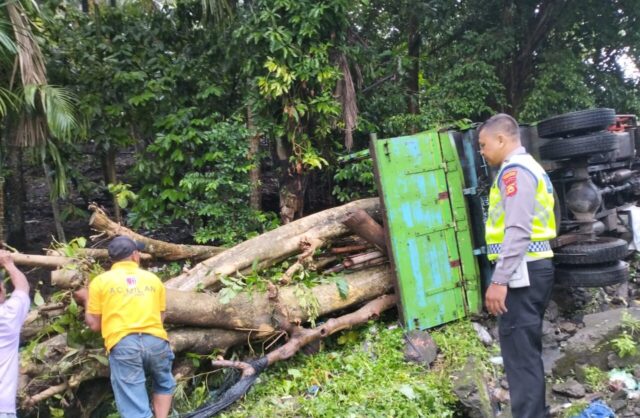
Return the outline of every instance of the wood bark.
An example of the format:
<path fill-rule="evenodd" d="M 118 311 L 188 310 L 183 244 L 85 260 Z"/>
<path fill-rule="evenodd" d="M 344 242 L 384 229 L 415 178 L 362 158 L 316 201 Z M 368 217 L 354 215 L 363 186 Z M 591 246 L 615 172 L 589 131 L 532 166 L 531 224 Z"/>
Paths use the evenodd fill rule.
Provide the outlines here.
<path fill-rule="evenodd" d="M 55 269 L 73 264 L 78 262 L 78 260 L 73 258 L 61 256 L 55 256 L 37 255 L 17 253 L 11 253 L 11 257 L 15 264 L 34 267 L 43 267 Z"/>
<path fill-rule="evenodd" d="M 354 255 L 352 256 L 346 257 L 343 263 L 346 268 L 350 268 L 356 265 L 362 264 L 370 261 L 382 258 L 384 255 L 379 251 L 372 251 L 372 252 L 361 254 Z"/>
<path fill-rule="evenodd" d="M 348 229 L 341 222 L 348 214 L 357 209 L 362 209 L 371 214 L 379 214 L 379 198 L 370 198 L 360 200 L 335 208 L 330 209 L 308 216 L 246 241 L 222 253 L 202 262 L 186 273 L 169 280 L 164 284 L 169 288 L 178 288 L 184 290 L 193 290 L 201 283 L 205 288 L 217 282 L 221 276 L 226 276 L 250 267 L 257 259 L 259 268 L 267 267 L 299 252 L 299 241 L 302 234 L 309 239 L 319 239 L 324 241 L 347 233 Z"/>
<path fill-rule="evenodd" d="M 145 244 L 145 251 L 156 258 L 171 261 L 189 259 L 203 260 L 224 252 L 225 248 L 210 246 L 192 245 L 174 244 L 152 239 L 136 233 L 125 227 L 111 220 L 101 209 L 92 204 L 89 208 L 93 213 L 89 221 L 89 225 L 96 230 L 104 233 L 110 237 L 121 235 L 127 236 L 137 241 Z"/>
<path fill-rule="evenodd" d="M 3 214 L 7 214 L 3 224 L 6 228 L 4 239 L 12 246 L 19 249 L 24 249 L 26 246 L 26 235 L 24 213 L 25 190 L 23 176 L 22 151 L 18 146 L 8 145 L 7 150 L 6 163 L 8 172 L 5 183 L 5 208 Z M 14 134 L 15 130 L 9 125 L 8 130 L 9 134 Z M 4 139 L 8 139 L 8 134 Z"/>
<path fill-rule="evenodd" d="M 277 318 L 274 314 L 274 305 L 268 292 L 239 293 L 227 303 L 222 303 L 220 295 L 172 289 L 166 289 L 166 299 L 167 307 L 165 320 L 168 324 L 204 327 L 241 331 L 251 331 L 260 335 L 271 332 L 278 328 Z M 346 309 L 389 292 L 393 287 L 391 271 L 387 264 L 355 272 L 344 276 L 348 284 L 348 294 L 343 299 L 334 283 L 322 284 L 306 290 L 297 286 L 288 286 L 279 289 L 279 303 L 288 308 L 288 316 L 296 322 L 306 322 L 312 314 L 316 316 L 325 316 L 333 312 Z M 70 280 L 61 274 L 61 279 L 54 282 L 58 288 L 72 288 L 78 279 L 72 276 Z M 308 299 L 313 299 L 317 304 L 317 309 L 314 313 L 306 307 L 309 303 Z"/>
<path fill-rule="evenodd" d="M 286 360 L 299 351 L 299 349 L 313 341 L 327 337 L 342 330 L 351 328 L 356 325 L 362 324 L 374 318 L 378 318 L 381 312 L 391 308 L 396 305 L 397 299 L 395 294 L 383 295 L 369 302 L 359 309 L 351 313 L 335 318 L 331 318 L 320 326 L 311 329 L 307 329 L 297 326 L 291 330 L 291 337 L 287 343 L 275 350 L 267 354 L 268 364 L 271 365 L 278 361 Z M 212 365 L 216 366 L 215 360 Z"/>
<path fill-rule="evenodd" d="M 249 343 L 254 340 L 260 340 L 272 336 L 272 331 L 240 331 L 209 328 L 184 327 L 173 329 L 168 331 L 170 344 L 175 353 L 190 352 L 201 354 L 208 354 L 215 350 L 219 350 L 225 352 L 230 348 L 240 345 Z"/>
<path fill-rule="evenodd" d="M 81 257 L 92 258 L 98 260 L 107 260 L 109 257 L 107 249 L 99 248 L 78 248 L 73 251 Z M 47 256 L 63 256 L 62 252 L 55 250 L 47 250 Z M 145 261 L 149 261 L 153 258 L 150 254 L 142 252 L 144 253 L 140 253 L 141 260 Z"/>
<path fill-rule="evenodd" d="M 254 163 L 249 172 L 250 186 L 250 207 L 255 210 L 262 210 L 261 197 L 260 179 L 261 173 L 260 162 L 258 158 L 258 154 L 260 143 L 260 134 L 256 131 L 253 117 L 252 104 L 247 105 L 247 126 L 249 133 L 249 145 L 247 158 Z"/>
<path fill-rule="evenodd" d="M 80 287 L 85 283 L 85 275 L 82 271 L 75 269 L 59 269 L 51 272 L 51 285 L 61 289 L 72 289 Z"/>
<path fill-rule="evenodd" d="M 384 230 L 381 225 L 374 220 L 369 214 L 362 210 L 356 210 L 343 222 L 348 228 L 356 234 L 377 247 L 383 254 L 387 254 L 385 235 Z"/>
<path fill-rule="evenodd" d="M 117 184 L 116 163 L 116 148 L 112 146 L 103 152 L 102 158 L 103 170 L 103 174 L 104 180 L 107 185 L 111 184 L 113 185 Z M 114 211 L 115 220 L 119 223 L 122 222 L 122 215 L 121 210 L 115 195 L 112 195 L 112 204 Z"/>
<path fill-rule="evenodd" d="M 237 330 L 257 330 L 266 331 L 278 328 L 277 319 L 274 315 L 274 305 L 267 293 L 254 292 L 250 293 L 240 293 L 227 304 L 221 303 L 219 294 L 197 293 L 172 289 L 167 289 L 166 323 Z M 312 288 L 306 293 L 295 285 L 279 289 L 279 303 L 287 308 L 289 319 L 300 323 L 308 321 L 312 314 L 321 317 L 333 312 L 346 309 L 387 293 L 393 289 L 391 270 L 387 265 L 356 272 L 345 276 L 349 286 L 347 298 L 342 298 L 335 283 L 320 285 Z M 317 301 L 317 312 L 312 312 L 304 305 L 310 304 L 308 300 L 301 300 L 312 297 Z"/>

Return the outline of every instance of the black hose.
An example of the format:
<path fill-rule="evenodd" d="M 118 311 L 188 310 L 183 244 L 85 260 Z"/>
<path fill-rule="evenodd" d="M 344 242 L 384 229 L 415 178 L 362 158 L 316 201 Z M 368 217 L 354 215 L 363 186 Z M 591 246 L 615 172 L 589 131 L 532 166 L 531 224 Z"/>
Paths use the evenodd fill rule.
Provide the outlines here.
<path fill-rule="evenodd" d="M 207 403 L 198 409 L 183 416 L 183 418 L 207 418 L 215 416 L 246 394 L 262 371 L 264 371 L 268 365 L 268 361 L 266 357 L 261 358 L 248 362 L 252 366 L 255 371 L 252 375 L 241 377 L 237 382 L 222 394 L 219 398 L 212 402 Z"/>

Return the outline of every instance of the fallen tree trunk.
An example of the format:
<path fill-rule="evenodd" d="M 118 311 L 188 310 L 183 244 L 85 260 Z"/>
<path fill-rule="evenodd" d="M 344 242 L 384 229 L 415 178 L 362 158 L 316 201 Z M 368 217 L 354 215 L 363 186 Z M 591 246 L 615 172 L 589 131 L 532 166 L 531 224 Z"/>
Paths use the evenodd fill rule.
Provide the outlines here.
<path fill-rule="evenodd" d="M 98 231 L 106 234 L 110 237 L 118 235 L 125 235 L 137 241 L 145 244 L 145 251 L 156 258 L 171 261 L 190 259 L 201 260 L 210 258 L 225 251 L 225 248 L 210 246 L 194 245 L 174 244 L 146 237 L 136 233 L 125 227 L 113 221 L 105 214 L 103 210 L 94 205 L 90 205 L 89 208 L 93 213 L 89 221 L 89 225 Z"/>
<path fill-rule="evenodd" d="M 237 330 L 265 330 L 265 325 L 276 329 L 275 319 L 273 313 L 274 307 L 269 294 L 257 292 L 239 294 L 226 304 L 220 302 L 221 297 L 217 294 L 207 294 L 167 289 L 167 304 L 166 319 L 167 323 Z M 387 293 L 393 288 L 390 266 L 380 266 L 344 276 L 349 286 L 346 298 L 341 296 L 337 285 L 335 283 L 319 285 L 307 290 L 297 286 L 289 286 L 279 289 L 279 301 L 288 311 L 289 320 L 300 323 L 308 321 L 312 317 L 324 316 L 332 312 L 343 310 Z"/>
<path fill-rule="evenodd" d="M 78 262 L 78 260 L 73 258 L 60 256 L 37 255 L 17 253 L 11 253 L 11 257 L 15 264 L 19 265 L 35 267 L 43 267 L 55 269 Z"/>
<path fill-rule="evenodd" d="M 358 210 L 353 213 L 346 219 L 343 222 L 347 227 L 357 235 L 363 238 L 368 242 L 376 246 L 383 254 L 387 255 L 387 250 L 384 231 L 383 227 L 374 220 L 369 214 L 362 210 Z"/>
<path fill-rule="evenodd" d="M 185 352 L 186 351 L 201 354 L 207 354 L 217 349 L 226 352 L 229 348 L 249 342 L 253 339 L 259 339 L 266 338 L 272 334 L 268 332 L 260 332 L 240 331 L 216 329 L 196 328 L 179 328 L 168 331 L 170 344 L 175 353 Z"/>
<path fill-rule="evenodd" d="M 220 294 L 199 293 L 174 289 L 166 289 L 166 300 L 167 305 L 165 321 L 169 324 L 202 327 L 211 327 L 232 330 L 269 332 L 275 329 L 272 303 L 267 292 L 241 292 L 227 303 L 222 303 Z M 313 316 L 323 316 L 335 311 L 342 310 L 389 292 L 393 288 L 391 271 L 389 265 L 381 265 L 345 275 L 348 286 L 348 294 L 343 299 L 335 283 L 324 284 L 309 288 L 297 286 L 288 286 L 280 288 L 279 298 L 289 311 L 289 315 L 294 321 L 304 322 Z M 62 280 L 68 278 L 64 275 L 56 275 L 55 285 L 60 288 L 73 288 L 78 279 Z"/>
<path fill-rule="evenodd" d="M 79 270 L 75 269 L 59 269 L 51 272 L 50 276 L 52 285 L 60 289 L 72 289 L 80 287 L 85 283 L 85 273 Z"/>
<path fill-rule="evenodd" d="M 285 225 L 244 242 L 202 262 L 186 273 L 170 280 L 165 283 L 166 287 L 187 290 L 192 290 L 201 285 L 208 287 L 217 282 L 221 276 L 227 276 L 252 266 L 256 260 L 260 268 L 268 267 L 273 264 L 299 252 L 299 243 L 302 236 L 310 240 L 318 239 L 323 241 L 348 233 L 348 228 L 340 222 L 352 212 L 358 209 L 364 210 L 370 214 L 376 214 L 379 210 L 379 198 L 370 198 L 357 201 L 341 206 L 310 215 Z"/>
<path fill-rule="evenodd" d="M 337 318 L 330 319 L 320 326 L 310 329 L 306 329 L 299 326 L 292 327 L 288 342 L 260 359 L 249 362 L 219 360 L 211 362 L 214 367 L 230 367 L 240 369 L 242 373 L 239 381 L 220 396 L 218 400 L 186 415 L 185 418 L 206 418 L 211 417 L 225 409 L 246 394 L 261 372 L 274 363 L 290 358 L 304 346 L 314 341 L 324 338 L 337 332 L 366 322 L 374 318 L 378 318 L 383 311 L 395 306 L 397 299 L 395 295 L 385 295 L 371 301 L 361 308 L 354 312 Z"/>
<path fill-rule="evenodd" d="M 107 249 L 99 248 L 78 248 L 74 250 L 80 257 L 88 258 L 92 258 L 96 260 L 107 260 L 109 257 Z M 47 255 L 52 256 L 64 256 L 61 252 L 57 250 L 47 250 Z M 144 253 L 140 253 L 141 260 L 145 261 L 149 261 L 153 258 L 150 254 L 142 252 Z"/>

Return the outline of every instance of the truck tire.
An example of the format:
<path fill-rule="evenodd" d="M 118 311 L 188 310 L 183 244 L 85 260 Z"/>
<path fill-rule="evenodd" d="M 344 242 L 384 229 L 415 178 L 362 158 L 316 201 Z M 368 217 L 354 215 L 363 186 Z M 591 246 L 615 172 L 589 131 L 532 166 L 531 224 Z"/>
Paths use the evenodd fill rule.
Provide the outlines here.
<path fill-rule="evenodd" d="M 617 284 L 627 281 L 629 277 L 628 263 L 621 261 L 617 262 L 580 267 L 572 266 L 555 266 L 555 281 L 557 285 L 564 287 L 600 287 Z"/>
<path fill-rule="evenodd" d="M 572 135 L 581 134 L 603 130 L 615 122 L 615 110 L 607 108 L 596 108 L 567 113 L 544 120 L 538 123 L 538 136 L 545 138 L 563 137 L 567 135 Z"/>
<path fill-rule="evenodd" d="M 625 257 L 628 253 L 628 243 L 622 239 L 610 237 L 596 237 L 595 240 L 575 243 L 554 249 L 554 262 L 561 264 L 581 265 L 590 264 L 596 264 L 616 261 Z"/>
<path fill-rule="evenodd" d="M 629 132 L 616 133 L 615 141 L 617 145 L 615 151 L 611 153 L 603 153 L 595 154 L 589 158 L 589 164 L 599 164 L 616 161 L 631 160 L 635 155 L 635 148 Z"/>
<path fill-rule="evenodd" d="M 587 156 L 596 153 L 614 151 L 618 145 L 616 134 L 609 132 L 601 132 L 594 134 L 574 137 L 550 141 L 540 147 L 539 151 L 541 159 L 552 160 L 558 160 L 581 156 Z"/>

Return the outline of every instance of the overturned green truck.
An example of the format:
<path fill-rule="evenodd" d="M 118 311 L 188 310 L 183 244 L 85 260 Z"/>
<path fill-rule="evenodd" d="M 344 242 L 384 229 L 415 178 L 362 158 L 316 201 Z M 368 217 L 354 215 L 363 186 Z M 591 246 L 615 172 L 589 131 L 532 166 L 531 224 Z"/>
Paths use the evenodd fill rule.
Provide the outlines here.
<path fill-rule="evenodd" d="M 387 245 L 393 268 L 401 318 L 407 329 L 426 329 L 481 311 L 483 289 L 490 279 L 491 267 L 485 256 L 484 227 L 488 205 L 488 191 L 495 173 L 480 155 L 477 144 L 477 124 L 459 130 L 433 130 L 403 137 L 371 140 L 370 150 L 383 210 Z M 637 119 L 634 115 L 617 115 L 613 109 L 587 109 L 550 118 L 533 125 L 521 125 L 522 143 L 550 174 L 556 197 L 555 212 L 558 236 L 552 243 L 555 255 L 557 285 L 595 287 L 617 284 L 629 278 L 628 264 L 622 260 L 640 244 L 640 209 L 635 205 L 640 197 L 640 174 L 635 150 L 640 147 Z"/>

